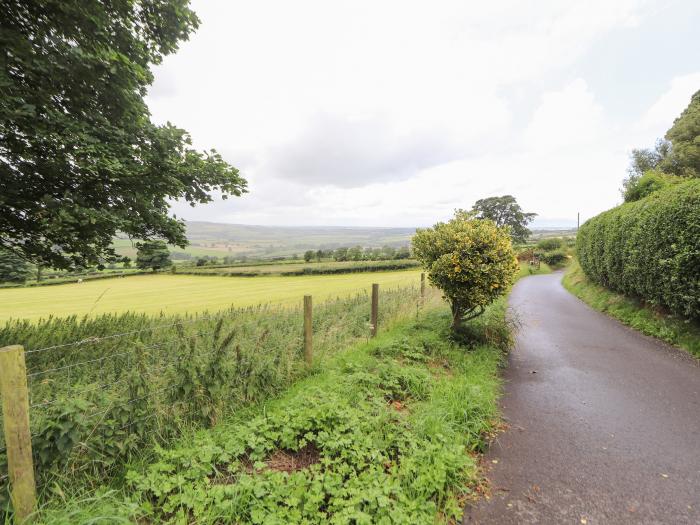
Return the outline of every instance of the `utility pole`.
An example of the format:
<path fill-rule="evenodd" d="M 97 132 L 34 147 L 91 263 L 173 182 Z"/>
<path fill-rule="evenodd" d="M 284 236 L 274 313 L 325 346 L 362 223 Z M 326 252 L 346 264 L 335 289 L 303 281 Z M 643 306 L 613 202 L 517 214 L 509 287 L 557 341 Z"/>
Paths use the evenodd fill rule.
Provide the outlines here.
<path fill-rule="evenodd" d="M 579 228 L 580 222 L 580 212 L 577 212 L 577 233 Z"/>

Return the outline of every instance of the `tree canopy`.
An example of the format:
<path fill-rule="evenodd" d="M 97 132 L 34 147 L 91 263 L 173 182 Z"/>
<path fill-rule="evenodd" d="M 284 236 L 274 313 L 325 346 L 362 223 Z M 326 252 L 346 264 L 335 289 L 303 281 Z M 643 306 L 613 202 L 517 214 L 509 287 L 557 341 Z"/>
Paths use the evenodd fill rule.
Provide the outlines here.
<path fill-rule="evenodd" d="M 154 271 L 171 266 L 173 264 L 165 242 L 158 240 L 152 241 L 145 241 L 137 244 L 137 251 L 136 266 L 140 269 L 151 269 Z"/>
<path fill-rule="evenodd" d="M 672 126 L 667 132 L 664 139 L 658 141 L 653 149 L 633 149 L 630 155 L 630 164 L 628 168 L 628 176 L 624 179 L 622 191 L 625 202 L 632 202 L 666 186 L 674 181 L 673 177 L 695 178 L 700 176 L 700 90 L 692 96 L 688 106 L 674 122 Z"/>
<path fill-rule="evenodd" d="M 442 290 L 446 299 L 450 302 L 453 316 L 453 329 L 458 330 L 462 322 L 482 314 L 486 306 L 499 296 L 505 293 L 514 281 L 518 266 L 507 229 L 499 227 L 491 220 L 474 219 L 470 213 L 459 210 L 451 220 L 445 223 L 439 222 L 431 228 L 418 230 L 412 240 L 414 254 L 427 270 L 430 282 Z"/>
<path fill-rule="evenodd" d="M 493 221 L 499 227 L 509 227 L 512 240 L 519 243 L 525 242 L 531 233 L 526 226 L 536 217 L 537 213 L 525 213 L 512 195 L 505 195 L 500 197 L 493 197 L 477 200 L 472 209 L 478 219 L 488 219 Z"/>
<path fill-rule="evenodd" d="M 653 170 L 657 170 L 670 153 L 671 147 L 671 143 L 665 140 L 658 140 L 653 149 L 647 148 L 642 149 L 638 148 L 633 149 L 630 154 L 630 163 L 627 170 L 628 174 L 627 178 L 623 182 L 622 193 L 625 201 L 635 200 L 638 196 L 639 192 L 636 187 L 642 176 L 647 172 Z"/>
<path fill-rule="evenodd" d="M 31 271 L 28 263 L 19 257 L 13 252 L 9 250 L 0 248 L 0 282 L 9 282 L 22 283 L 26 281 L 30 275 Z"/>
<path fill-rule="evenodd" d="M 687 180 L 682 177 L 668 174 L 656 169 L 650 169 L 640 176 L 631 181 L 625 186 L 623 194 L 625 202 L 631 202 L 639 200 L 653 193 L 670 185 L 678 183 Z"/>
<path fill-rule="evenodd" d="M 672 143 L 671 153 L 663 163 L 662 168 L 667 173 L 685 177 L 700 177 L 700 89 L 692 97 L 688 106 L 674 122 L 672 126 L 667 132 L 665 138 Z"/>
<path fill-rule="evenodd" d="M 0 244 L 26 259 L 59 268 L 93 265 L 117 259 L 111 243 L 117 231 L 138 239 L 160 238 L 179 246 L 187 245 L 184 224 L 169 214 L 169 201 L 182 198 L 192 205 L 211 201 L 211 192 L 217 190 L 223 198 L 246 192 L 246 181 L 213 150 L 202 153 L 192 148 L 188 133 L 170 124 L 159 126 L 152 124 L 144 96 L 153 79 L 150 67 L 177 50 L 180 41 L 186 40 L 200 23 L 186 0 L 110 2 L 97 0 L 70 0 L 46 3 L 0 0 L 0 137 Z"/>

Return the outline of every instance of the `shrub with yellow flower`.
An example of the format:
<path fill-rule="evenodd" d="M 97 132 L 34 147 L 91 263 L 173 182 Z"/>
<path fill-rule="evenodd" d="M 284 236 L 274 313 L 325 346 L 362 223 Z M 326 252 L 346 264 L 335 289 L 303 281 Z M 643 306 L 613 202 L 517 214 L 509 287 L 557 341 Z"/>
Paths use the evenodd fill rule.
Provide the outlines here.
<path fill-rule="evenodd" d="M 507 228 L 500 228 L 491 220 L 475 219 L 471 213 L 458 209 L 453 218 L 447 222 L 440 222 L 429 228 L 418 230 L 412 240 L 414 255 L 426 268 L 430 282 L 442 290 L 445 298 L 451 305 L 453 320 L 452 329 L 458 330 L 462 322 L 476 317 L 484 312 L 485 308 L 499 296 L 505 293 L 514 281 L 519 267 L 511 244 L 510 233 Z"/>

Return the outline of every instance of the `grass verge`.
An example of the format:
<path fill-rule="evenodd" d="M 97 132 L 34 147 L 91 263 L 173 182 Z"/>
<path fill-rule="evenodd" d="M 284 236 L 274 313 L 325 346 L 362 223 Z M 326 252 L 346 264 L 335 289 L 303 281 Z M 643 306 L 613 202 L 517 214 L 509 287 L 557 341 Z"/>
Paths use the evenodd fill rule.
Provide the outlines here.
<path fill-rule="evenodd" d="M 519 272 L 516 277 L 516 280 L 531 275 L 547 274 L 552 273 L 553 270 L 545 263 L 540 263 L 539 267 L 529 265 L 527 262 L 520 262 L 519 265 L 520 267 Z"/>
<path fill-rule="evenodd" d="M 613 292 L 589 280 L 584 273 L 578 262 L 574 260 L 569 267 L 562 281 L 565 288 L 580 299 L 595 309 L 610 315 L 625 324 L 647 335 L 655 337 L 685 350 L 700 358 L 700 325 L 671 315 L 665 314 L 635 299 Z"/>
<path fill-rule="evenodd" d="M 123 486 L 116 491 L 105 488 L 85 499 L 53 500 L 40 512 L 39 523 L 63 523 L 85 521 L 98 517 L 115 522 L 137 520 L 141 523 L 425 523 L 448 522 L 459 517 L 465 499 L 473 494 L 479 479 L 476 457 L 497 420 L 498 368 L 512 339 L 505 319 L 506 299 L 501 299 L 471 324 L 459 342 L 449 336 L 450 317 L 447 308 L 432 309 L 369 342 L 340 353 L 315 374 L 294 385 L 279 398 L 241 411 L 213 428 L 187 436 L 168 449 L 157 449 L 154 457 L 132 465 Z"/>

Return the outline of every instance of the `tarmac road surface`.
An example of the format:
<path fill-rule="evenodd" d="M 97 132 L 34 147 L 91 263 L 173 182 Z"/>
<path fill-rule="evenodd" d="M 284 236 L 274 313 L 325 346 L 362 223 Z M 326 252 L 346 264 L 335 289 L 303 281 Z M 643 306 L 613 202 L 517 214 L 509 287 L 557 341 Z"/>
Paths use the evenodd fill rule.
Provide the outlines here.
<path fill-rule="evenodd" d="M 521 324 L 505 375 L 504 396 L 501 401 L 507 428 L 491 446 L 484 460 L 492 496 L 465 510 L 464 523 L 488 524 L 606 524 L 629 523 L 658 524 L 700 524 L 700 367 L 693 357 L 639 333 L 590 308 L 561 287 L 561 273 L 526 277 L 516 284 L 508 301 Z"/>

